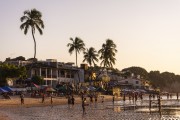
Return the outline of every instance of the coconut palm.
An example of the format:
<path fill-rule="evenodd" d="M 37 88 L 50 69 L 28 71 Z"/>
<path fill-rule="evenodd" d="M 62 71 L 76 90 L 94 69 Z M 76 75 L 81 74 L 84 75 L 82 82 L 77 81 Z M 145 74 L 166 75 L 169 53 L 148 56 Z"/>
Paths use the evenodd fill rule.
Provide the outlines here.
<path fill-rule="evenodd" d="M 85 61 L 90 65 L 91 69 L 89 69 L 89 78 L 91 82 L 90 83 L 91 85 L 92 79 L 95 79 L 95 76 L 91 66 L 92 66 L 92 62 L 94 66 L 96 65 L 95 62 L 98 62 L 98 57 L 97 59 L 98 55 L 98 54 L 96 50 L 94 49 L 96 48 L 90 47 L 88 50 L 87 48 L 85 52 L 84 50 L 84 58 L 83 62 L 85 62 Z"/>
<path fill-rule="evenodd" d="M 72 43 L 68 43 L 67 46 L 68 48 L 69 46 L 69 53 L 72 54 L 73 52 L 74 51 L 75 51 L 76 57 L 76 66 L 78 66 L 77 63 L 77 53 L 81 53 L 80 52 L 85 50 L 84 46 L 85 47 L 84 41 L 83 43 L 83 40 L 79 39 L 81 38 L 76 37 L 73 41 L 73 38 L 71 38 L 69 39 L 73 42 Z"/>
<path fill-rule="evenodd" d="M 115 63 L 116 58 L 115 57 L 116 54 L 115 53 L 117 52 L 116 48 L 116 44 L 112 41 L 114 40 L 107 39 L 105 44 L 102 45 L 102 48 L 97 52 L 102 55 L 100 55 L 100 60 L 102 60 L 100 64 L 102 66 L 105 68 L 106 67 L 112 67 L 113 69 L 113 66 Z"/>
<path fill-rule="evenodd" d="M 84 50 L 84 58 L 83 62 L 85 62 L 86 61 L 91 67 L 93 62 L 94 67 L 95 65 L 95 61 L 98 62 L 98 57 L 97 59 L 98 55 L 98 54 L 96 50 L 94 49 L 96 48 L 90 47 L 88 50 L 87 48 L 85 52 Z"/>
<path fill-rule="evenodd" d="M 44 24 L 41 18 L 42 16 L 41 12 L 35 9 L 33 9 L 30 11 L 28 10 L 24 11 L 24 15 L 20 18 L 21 22 L 24 22 L 20 25 L 20 29 L 23 30 L 24 30 L 24 34 L 26 35 L 29 29 L 30 28 L 31 28 L 31 32 L 33 37 L 34 43 L 34 58 L 36 58 L 36 42 L 34 34 L 35 34 L 35 30 L 36 28 L 39 32 L 41 36 L 43 33 L 41 28 L 44 28 Z"/>

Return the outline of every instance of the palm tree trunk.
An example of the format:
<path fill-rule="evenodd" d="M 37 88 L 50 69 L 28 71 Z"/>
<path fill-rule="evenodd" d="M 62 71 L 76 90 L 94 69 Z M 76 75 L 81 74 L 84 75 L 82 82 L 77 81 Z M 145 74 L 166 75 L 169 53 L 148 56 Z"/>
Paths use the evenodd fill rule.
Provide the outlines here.
<path fill-rule="evenodd" d="M 36 41 L 34 35 L 34 31 L 32 27 L 32 34 L 34 42 L 34 60 L 36 57 Z"/>
<path fill-rule="evenodd" d="M 31 70 L 35 61 L 36 55 L 36 41 L 34 35 L 34 31 L 32 27 L 32 34 L 34 42 L 34 60 L 32 62 L 31 66 L 29 70 L 31 76 Z M 33 90 L 32 87 L 32 82 L 31 84 L 31 94 Z"/>
<path fill-rule="evenodd" d="M 78 67 L 77 62 L 77 50 L 75 51 L 76 53 L 76 67 Z"/>

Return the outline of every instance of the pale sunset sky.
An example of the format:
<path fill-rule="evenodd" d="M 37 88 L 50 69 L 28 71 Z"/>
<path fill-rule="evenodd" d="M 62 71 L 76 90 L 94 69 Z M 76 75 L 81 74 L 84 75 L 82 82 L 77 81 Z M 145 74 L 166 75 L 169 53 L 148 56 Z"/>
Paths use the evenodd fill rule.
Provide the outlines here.
<path fill-rule="evenodd" d="M 13 58 L 19 56 L 23 56 L 26 58 L 32 58 L 34 54 L 34 45 L 32 36 L 30 31 L 25 35 L 20 29 L 21 21 L 20 23 L 20 18 L 25 10 L 30 10 L 34 8 L 42 12 L 42 19 L 45 25 L 42 37 L 37 30 L 35 34 L 37 45 L 37 60 L 56 59 L 60 62 L 75 62 L 75 54 L 69 55 L 67 45 L 70 41 L 69 38 L 80 37 L 86 45 L 86 48 L 93 47 L 98 51 L 107 38 L 112 39 L 117 46 L 118 53 L 116 55 L 116 63 L 115 68 L 121 69 L 133 66 L 137 66 L 145 68 L 148 72 L 151 70 L 158 70 L 162 72 L 168 71 L 176 74 L 180 74 L 180 0 L 0 0 L 0 17 L 1 15 L 0 24 L 0 61 L 4 61 L 8 57 Z M 78 64 L 82 63 L 83 57 L 82 53 L 78 55 Z"/>

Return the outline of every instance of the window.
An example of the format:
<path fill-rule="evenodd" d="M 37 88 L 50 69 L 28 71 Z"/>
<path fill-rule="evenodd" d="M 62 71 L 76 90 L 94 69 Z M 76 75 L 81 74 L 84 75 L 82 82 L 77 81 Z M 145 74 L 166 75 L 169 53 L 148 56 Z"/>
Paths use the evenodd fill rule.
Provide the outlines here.
<path fill-rule="evenodd" d="M 46 75 L 46 71 L 44 70 L 42 70 L 41 73 L 42 76 L 45 76 Z"/>
<path fill-rule="evenodd" d="M 71 78 L 74 78 L 74 73 L 71 73 Z"/>
<path fill-rule="evenodd" d="M 65 71 L 61 71 L 60 75 L 61 73 L 61 77 L 65 77 Z"/>
<path fill-rule="evenodd" d="M 136 81 L 136 84 L 139 84 L 139 81 Z"/>

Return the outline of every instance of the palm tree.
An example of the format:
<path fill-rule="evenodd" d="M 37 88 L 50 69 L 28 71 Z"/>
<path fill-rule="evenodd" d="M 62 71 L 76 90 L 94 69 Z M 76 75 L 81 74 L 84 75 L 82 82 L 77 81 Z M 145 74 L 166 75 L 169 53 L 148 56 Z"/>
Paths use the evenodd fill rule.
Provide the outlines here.
<path fill-rule="evenodd" d="M 90 47 L 88 50 L 87 48 L 85 52 L 84 50 L 84 58 L 83 62 L 87 61 L 86 62 L 90 65 L 91 68 L 93 62 L 94 66 L 95 66 L 95 61 L 98 62 L 98 57 L 97 59 L 98 55 L 98 54 L 96 50 L 94 49 L 96 48 Z"/>
<path fill-rule="evenodd" d="M 116 58 L 115 57 L 117 51 L 116 48 L 116 44 L 112 41 L 114 40 L 107 39 L 105 44 L 102 45 L 102 47 L 98 52 L 100 55 L 100 60 L 102 60 L 100 64 L 102 66 L 103 66 L 102 72 L 104 69 L 105 68 L 109 68 L 107 67 L 112 68 L 113 68 L 113 66 L 115 63 Z M 104 83 L 106 87 L 107 88 L 108 88 L 107 86 L 107 82 L 104 82 Z M 99 76 L 101 73 L 100 71 L 100 73 Z M 98 76 L 97 77 L 98 79 Z"/>
<path fill-rule="evenodd" d="M 112 67 L 112 69 L 114 64 L 115 64 L 116 57 L 115 59 L 115 53 L 117 52 L 116 48 L 116 44 L 112 41 L 114 40 L 107 39 L 105 44 L 102 45 L 102 47 L 98 52 L 100 55 L 101 53 L 100 60 L 101 60 L 103 61 L 99 64 L 102 66 L 102 64 L 104 68 L 107 67 Z"/>
<path fill-rule="evenodd" d="M 90 65 L 89 74 L 89 78 L 91 82 L 90 81 L 90 85 L 94 76 L 93 75 L 93 70 L 91 66 L 92 66 L 92 62 L 95 67 L 95 64 L 96 66 L 95 61 L 98 62 L 98 57 L 97 59 L 98 55 L 98 54 L 96 50 L 94 49 L 96 48 L 90 47 L 88 50 L 87 48 L 85 52 L 84 50 L 84 58 L 83 62 L 85 62 L 85 61 Z"/>
<path fill-rule="evenodd" d="M 24 15 L 20 18 L 21 22 L 24 22 L 20 25 L 20 29 L 23 30 L 24 30 L 24 34 L 26 35 L 30 27 L 31 29 L 31 30 L 34 42 L 34 58 L 36 58 L 36 42 L 34 34 L 35 34 L 35 30 L 36 28 L 39 32 L 41 36 L 43 33 L 41 28 L 44 28 L 44 24 L 41 18 L 42 16 L 41 12 L 35 9 L 33 9 L 30 11 L 28 10 L 24 11 Z"/>
<path fill-rule="evenodd" d="M 83 40 L 79 39 L 81 38 L 76 37 L 73 41 L 73 38 L 71 38 L 69 39 L 73 42 L 72 43 L 68 43 L 67 46 L 68 48 L 69 46 L 69 53 L 72 54 L 73 52 L 74 51 L 75 51 L 76 57 L 76 66 L 78 66 L 77 63 L 77 53 L 81 53 L 80 52 L 85 50 L 84 46 L 85 47 L 84 41 L 83 43 Z"/>

